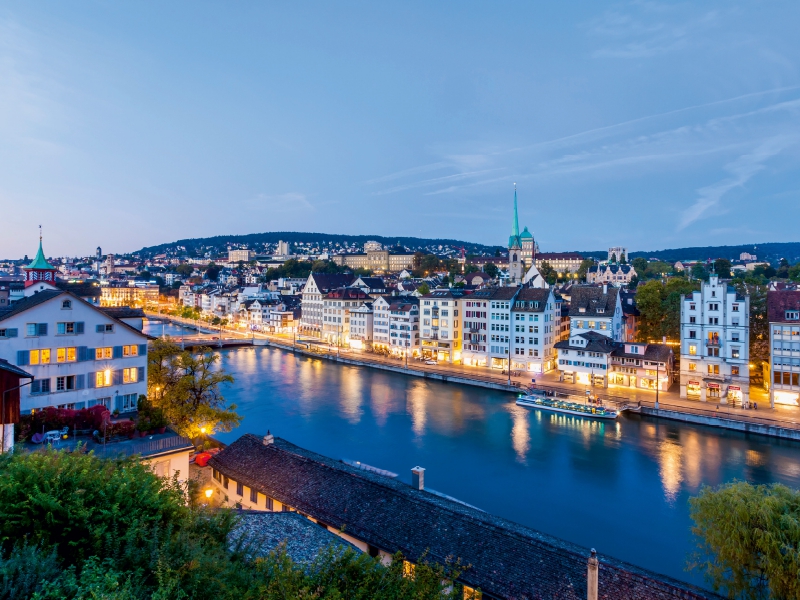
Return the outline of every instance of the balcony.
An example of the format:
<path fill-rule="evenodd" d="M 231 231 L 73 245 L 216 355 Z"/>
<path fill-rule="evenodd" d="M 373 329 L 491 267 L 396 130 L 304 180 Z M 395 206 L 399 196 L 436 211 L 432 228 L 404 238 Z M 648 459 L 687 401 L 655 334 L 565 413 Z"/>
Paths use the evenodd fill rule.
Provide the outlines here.
<path fill-rule="evenodd" d="M 710 348 L 719 348 L 722 344 L 721 340 L 718 338 L 713 338 L 715 339 L 710 339 L 706 340 L 706 346 Z"/>
<path fill-rule="evenodd" d="M 725 382 L 730 380 L 730 378 L 722 374 L 703 373 L 703 377 L 706 379 L 717 381 Z"/>

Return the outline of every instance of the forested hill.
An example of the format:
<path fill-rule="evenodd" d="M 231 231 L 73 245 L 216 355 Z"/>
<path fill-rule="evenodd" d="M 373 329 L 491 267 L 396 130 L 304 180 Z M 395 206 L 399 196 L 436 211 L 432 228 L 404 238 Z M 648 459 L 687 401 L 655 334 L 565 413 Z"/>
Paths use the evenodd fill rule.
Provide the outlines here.
<path fill-rule="evenodd" d="M 734 260 L 738 260 L 741 253 L 746 252 L 756 255 L 759 260 L 768 261 L 775 264 L 782 258 L 786 258 L 790 264 L 794 264 L 800 260 L 800 242 L 771 243 L 751 244 L 728 246 L 689 247 L 654 251 L 630 251 L 630 258 L 642 257 L 649 258 L 655 258 L 668 262 L 675 262 L 681 260 L 699 260 L 723 258 Z"/>
<path fill-rule="evenodd" d="M 274 244 L 280 241 L 292 243 L 339 244 L 353 244 L 362 245 L 368 241 L 376 241 L 386 246 L 392 247 L 398 245 L 413 249 L 431 249 L 439 247 L 465 248 L 467 252 L 480 253 L 489 252 L 494 253 L 495 247 L 460 240 L 423 238 L 404 236 L 391 237 L 374 235 L 352 235 L 305 232 L 266 232 L 241 235 L 222 235 L 213 237 L 184 239 L 143 248 L 137 253 L 143 255 L 153 255 L 163 253 L 168 249 L 182 246 L 189 252 L 203 248 L 215 248 L 220 252 L 230 244 L 243 245 L 254 248 L 264 244 Z"/>

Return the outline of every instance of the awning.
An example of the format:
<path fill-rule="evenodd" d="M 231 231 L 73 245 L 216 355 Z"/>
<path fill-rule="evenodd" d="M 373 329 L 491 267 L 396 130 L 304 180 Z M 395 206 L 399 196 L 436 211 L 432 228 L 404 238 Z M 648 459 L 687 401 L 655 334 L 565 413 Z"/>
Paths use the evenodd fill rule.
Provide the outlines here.
<path fill-rule="evenodd" d="M 720 387 L 719 384 L 715 383 L 709 383 L 706 385 L 710 388 L 718 388 Z"/>
<path fill-rule="evenodd" d="M 701 384 L 697 381 L 688 381 L 688 385 L 693 385 L 698 386 Z"/>

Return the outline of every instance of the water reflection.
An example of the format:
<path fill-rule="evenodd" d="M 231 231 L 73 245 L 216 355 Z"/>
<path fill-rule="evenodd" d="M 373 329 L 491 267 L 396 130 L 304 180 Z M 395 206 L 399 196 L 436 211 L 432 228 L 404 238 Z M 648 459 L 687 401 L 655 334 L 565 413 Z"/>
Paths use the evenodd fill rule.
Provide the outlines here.
<path fill-rule="evenodd" d="M 515 405 L 514 395 L 353 367 L 345 367 L 268 348 L 225 351 L 221 363 L 236 376 L 236 384 L 225 396 L 237 403 L 245 421 L 239 429 L 219 437 L 228 443 L 246 431 L 263 435 L 266 429 L 299 445 L 336 458 L 354 458 L 401 474 L 406 481 L 410 467 L 424 465 L 430 486 L 489 511 L 548 533 L 684 580 L 690 577 L 684 570 L 686 556 L 696 546 L 691 537 L 687 499 L 705 484 L 714 485 L 737 478 L 755 482 L 778 481 L 800 488 L 799 444 L 636 416 L 610 422 L 532 411 Z M 619 518 L 619 510 L 633 504 L 636 508 L 635 518 Z"/>

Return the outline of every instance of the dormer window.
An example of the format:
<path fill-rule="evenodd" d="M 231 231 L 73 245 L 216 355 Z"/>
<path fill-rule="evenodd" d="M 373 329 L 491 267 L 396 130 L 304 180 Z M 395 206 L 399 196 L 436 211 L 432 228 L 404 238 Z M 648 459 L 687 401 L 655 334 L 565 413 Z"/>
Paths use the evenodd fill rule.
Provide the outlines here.
<path fill-rule="evenodd" d="M 580 313 L 585 313 L 586 311 L 585 307 L 580 307 L 579 310 Z"/>
<path fill-rule="evenodd" d="M 800 320 L 800 311 L 786 311 L 785 316 L 786 314 L 786 320 L 792 321 L 793 320 Z"/>
<path fill-rule="evenodd" d="M 597 313 L 601 313 L 600 314 L 604 313 L 604 308 L 598 308 L 597 311 Z"/>

